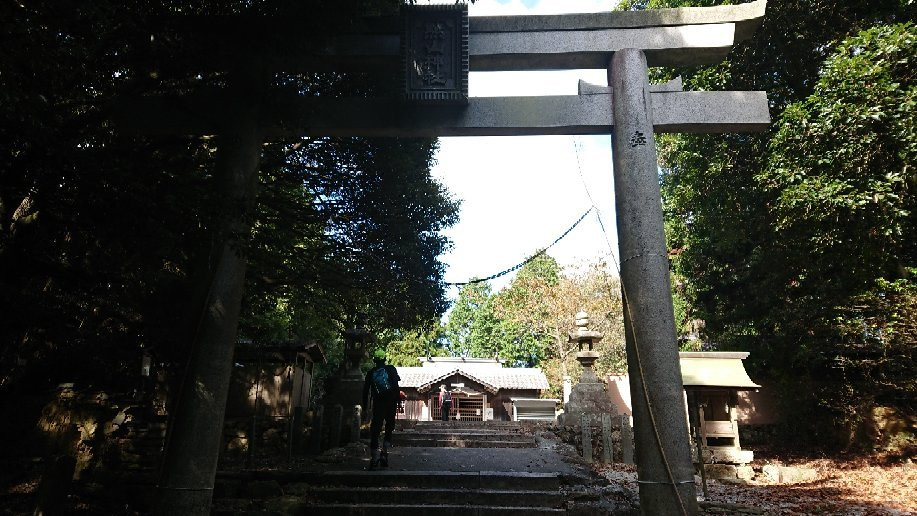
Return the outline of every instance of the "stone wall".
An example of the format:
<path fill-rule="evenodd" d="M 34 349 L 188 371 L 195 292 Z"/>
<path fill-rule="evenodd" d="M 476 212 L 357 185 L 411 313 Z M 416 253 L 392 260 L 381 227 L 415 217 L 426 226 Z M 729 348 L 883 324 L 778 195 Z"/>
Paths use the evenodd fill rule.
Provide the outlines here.
<path fill-rule="evenodd" d="M 63 384 L 54 395 L 47 398 L 38 418 L 32 421 L 33 426 L 19 437 L 19 442 L 28 443 L 20 452 L 32 455 L 41 471 L 41 484 L 37 491 L 38 505 L 49 510 L 67 496 L 74 481 L 83 487 L 84 494 L 90 492 L 99 500 L 122 497 L 131 500 L 130 510 L 148 511 L 151 506 L 154 486 L 165 441 L 166 416 L 153 408 L 164 404 L 139 399 L 132 394 L 109 394 L 94 390 L 78 390 L 71 384 Z"/>
<path fill-rule="evenodd" d="M 619 415 L 610 419 L 609 431 L 611 450 L 610 461 L 606 460 L 609 456 L 605 452 L 606 439 L 604 433 L 604 425 L 587 425 L 591 439 L 592 462 L 629 463 L 633 463 L 633 432 L 628 422 L 624 421 Z M 575 446 L 578 454 L 584 456 L 583 426 L 579 425 L 552 426 L 552 430 L 562 442 Z"/>
<path fill-rule="evenodd" d="M 38 421 L 36 431 L 45 444 L 45 456 L 68 455 L 76 459 L 74 477 L 78 479 L 82 476 L 115 471 L 155 471 L 164 442 L 166 426 L 166 416 L 146 408 L 130 395 L 113 396 L 97 391 L 75 391 L 71 385 L 61 387 L 56 398 L 46 404 Z"/>
<path fill-rule="evenodd" d="M 290 450 L 289 434 L 291 421 L 289 417 L 262 417 L 254 419 L 249 417 L 246 418 L 227 418 L 224 425 L 224 444 L 223 453 L 225 457 L 238 458 L 251 453 L 258 455 L 286 455 Z"/>

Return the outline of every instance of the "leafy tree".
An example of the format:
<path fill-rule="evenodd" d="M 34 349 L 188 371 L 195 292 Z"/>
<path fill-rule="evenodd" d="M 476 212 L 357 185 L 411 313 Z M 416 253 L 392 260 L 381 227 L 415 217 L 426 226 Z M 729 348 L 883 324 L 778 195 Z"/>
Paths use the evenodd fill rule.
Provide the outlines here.
<path fill-rule="evenodd" d="M 408 330 L 385 330 L 379 337 L 380 345 L 387 350 L 388 363 L 397 366 L 418 366 L 418 357 L 435 356 L 442 356 L 445 352 L 442 340 L 444 328 L 438 320 L 428 323 L 425 327 Z"/>
<path fill-rule="evenodd" d="M 912 379 L 916 364 L 912 322 L 917 316 L 913 311 L 917 249 L 914 240 L 917 178 L 912 167 L 917 155 L 917 80 L 917 44 L 917 26 L 909 24 L 875 26 L 843 41 L 825 63 L 811 96 L 786 108 L 770 146 L 770 163 L 757 179 L 776 198 L 770 210 L 783 253 L 793 268 L 785 271 L 781 312 L 787 315 L 780 332 L 786 337 L 775 349 L 785 350 L 805 375 L 818 380 L 821 405 L 834 414 L 832 430 L 855 429 L 870 417 L 872 406 L 891 406 L 913 414 L 917 390 Z"/>
<path fill-rule="evenodd" d="M 160 362 L 181 360 L 195 324 L 200 295 L 189 295 L 207 270 L 222 208 L 214 181 L 214 139 L 135 136 L 109 120 L 113 98 L 141 93 L 184 93 L 225 84 L 225 76 L 211 71 L 221 63 L 211 44 L 177 33 L 153 39 L 136 35 L 169 33 L 168 19 L 213 15 L 262 16 L 283 12 L 308 28 L 297 42 L 304 49 L 355 22 L 362 13 L 396 9 L 401 2 L 346 1 L 307 11 L 305 5 L 235 2 L 149 4 L 101 1 L 91 5 L 3 4 L 0 25 L 17 40 L 3 52 L 0 82 L 3 151 L 0 156 L 0 266 L 4 272 L 0 292 L 4 317 L 0 373 L 3 390 L 27 377 L 46 386 L 65 380 L 86 384 L 117 376 L 129 385 L 135 381 L 141 345 L 154 350 Z M 254 222 L 242 333 L 263 340 L 297 337 L 328 339 L 339 331 L 338 321 L 357 311 L 370 312 L 379 325 L 409 326 L 443 311 L 442 265 L 436 260 L 447 244 L 438 231 L 456 220 L 455 206 L 442 186 L 428 176 L 435 140 L 300 138 L 265 146 L 257 207 L 242 207 Z M 381 94 L 399 84 L 389 77 L 326 74 L 277 76 L 276 94 Z M 259 42 L 260 46 L 281 45 L 283 29 Z"/>
<path fill-rule="evenodd" d="M 495 310 L 504 322 L 504 326 L 513 330 L 508 339 L 503 343 L 501 356 L 515 363 L 532 366 L 539 364 L 550 354 L 555 335 L 549 321 L 550 317 L 548 304 L 542 296 L 552 289 L 558 286 L 561 269 L 555 260 L 542 252 L 522 266 L 510 285 L 496 294 L 494 301 Z"/>
<path fill-rule="evenodd" d="M 243 322 L 243 331 L 253 333 L 267 330 L 289 335 L 328 334 L 322 329 L 329 319 L 340 321 L 359 312 L 366 315 L 375 328 L 411 328 L 421 321 L 437 317 L 445 308 L 442 280 L 443 266 L 437 257 L 445 251 L 447 241 L 439 232 L 457 219 L 457 207 L 441 185 L 428 175 L 436 141 L 416 139 L 320 139 L 303 139 L 295 151 L 283 155 L 278 167 L 262 174 L 261 212 L 255 226 L 253 246 L 260 251 L 252 254 L 248 300 L 264 304 L 261 309 L 249 311 L 252 316 Z M 285 315 L 265 322 L 258 314 L 271 313 L 279 306 Z M 272 321 L 286 323 L 271 330 L 260 323 Z"/>
<path fill-rule="evenodd" d="M 575 313 L 585 309 L 591 317 L 590 328 L 605 333 L 598 350 L 603 354 L 596 367 L 599 374 L 624 370 L 626 362 L 623 345 L 623 324 L 619 282 L 609 276 L 602 263 L 588 264 L 576 271 L 564 271 L 553 258 L 545 254 L 539 254 L 525 264 L 508 287 L 492 294 L 487 283 L 474 283 L 464 286 L 450 313 L 444 336 L 452 353 L 481 357 L 496 356 L 505 360 L 510 367 L 542 367 L 552 388 L 545 395 L 559 397 L 564 376 L 578 379 L 582 369 L 574 359 L 576 345 L 569 342 L 569 334 L 575 331 Z"/>
<path fill-rule="evenodd" d="M 446 326 L 446 337 L 453 354 L 480 357 L 498 357 L 506 361 L 510 366 L 531 367 L 538 365 L 544 356 L 550 337 L 539 328 L 519 323 L 520 321 L 505 317 L 501 309 L 501 298 L 506 290 L 493 295 L 487 282 L 469 284 L 463 287 L 456 302 L 449 315 L 449 320 Z M 542 256 L 524 265 L 520 270 L 515 281 L 521 278 L 529 278 L 544 274 L 556 279 L 559 269 L 553 259 Z"/>
<path fill-rule="evenodd" d="M 442 268 L 436 258 L 447 243 L 437 232 L 454 220 L 454 205 L 428 173 L 435 142 L 428 140 L 294 139 L 263 147 L 256 134 L 256 105 L 276 105 L 285 98 L 323 94 L 354 95 L 382 94 L 398 83 L 395 72 L 381 77 L 359 74 L 269 73 L 262 64 L 326 46 L 328 38 L 359 22 L 362 14 L 395 12 L 401 1 L 273 2 L 222 1 L 218 2 L 13 2 L 0 5 L 0 26 L 11 40 L 0 59 L 0 186 L 0 310 L 5 314 L 0 331 L 0 409 L 27 423 L 3 426 L 14 437 L 36 415 L 18 411 L 19 393 L 42 392 L 62 380 L 127 397 L 140 383 L 140 352 L 152 350 L 158 364 L 176 377 L 214 365 L 205 382 L 177 392 L 209 394 L 178 407 L 167 405 L 173 417 L 162 485 L 173 486 L 171 500 L 207 497 L 194 476 L 212 484 L 220 431 L 221 401 L 227 384 L 247 263 L 251 265 L 242 331 L 259 339 L 306 338 L 328 339 L 348 316 L 361 309 L 378 325 L 407 325 L 430 318 L 443 307 Z M 125 99 L 162 97 L 180 110 L 201 96 L 220 98 L 224 92 L 245 108 L 215 115 L 218 138 L 139 136 L 130 132 L 122 116 Z M 148 113 L 135 127 L 171 123 L 158 113 Z M 261 200 L 250 196 L 260 157 Z M 186 368 L 181 363 L 195 357 L 205 357 Z"/>
<path fill-rule="evenodd" d="M 339 331 L 356 312 L 364 312 L 375 327 L 408 327 L 438 315 L 444 306 L 441 265 L 436 258 L 448 244 L 438 231 L 456 220 L 455 204 L 428 172 L 436 142 L 430 140 L 295 138 L 263 145 L 258 202 L 236 204 L 219 189 L 219 138 L 135 135 L 115 116 L 116 100 L 136 96 L 191 95 L 227 85 L 226 62 L 244 61 L 255 51 L 289 51 L 321 47 L 323 39 L 356 23 L 363 12 L 397 9 L 401 2 L 342 1 L 317 5 L 276 2 L 100 2 L 5 3 L 0 6 L 0 28 L 12 38 L 0 59 L 0 310 L 0 410 L 4 415 L 4 442 L 16 446 L 39 414 L 19 409 L 20 394 L 47 393 L 60 381 L 128 397 L 140 384 L 141 352 L 153 351 L 155 366 L 178 378 L 189 355 L 211 281 L 215 252 L 228 239 L 236 237 L 249 265 L 240 332 L 258 340 L 314 339 L 323 342 L 332 356 Z M 382 94 L 398 85 L 390 76 L 342 74 L 277 74 L 269 78 L 267 96 Z M 246 20 L 228 34 L 208 32 L 206 37 L 189 36 L 174 24 L 201 18 Z M 228 235 L 222 221 L 242 215 L 252 230 Z M 253 22 L 269 14 L 282 25 L 271 33 Z M 283 41 L 295 26 L 296 42 Z"/>
<path fill-rule="evenodd" d="M 581 373 L 580 365 L 574 359 L 578 347 L 569 341 L 569 335 L 575 332 L 575 314 L 583 310 L 590 314 L 590 328 L 605 334 L 597 350 L 603 354 L 596 366 L 597 374 L 625 370 L 626 360 L 624 355 L 622 309 L 618 280 L 609 277 L 602 263 L 587 264 L 578 271 L 563 273 L 554 259 L 546 255 L 542 255 L 524 266 L 510 285 L 496 295 L 497 313 L 534 338 L 541 359 L 538 364 L 545 372 L 552 387 L 550 395 L 559 396 L 564 376 L 569 376 L 575 381 Z"/>
<path fill-rule="evenodd" d="M 454 356 L 492 357 L 498 354 L 497 349 L 503 333 L 502 323 L 494 312 L 491 290 L 488 282 L 473 282 L 463 286 L 450 312 L 448 321 L 445 328 L 445 336 L 450 353 Z"/>
<path fill-rule="evenodd" d="M 907 291 L 898 281 L 910 276 L 914 250 L 895 242 L 894 233 L 907 230 L 908 186 L 894 178 L 902 176 L 900 165 L 908 150 L 894 141 L 913 141 L 908 128 L 895 120 L 913 119 L 910 89 L 914 77 L 906 65 L 888 62 L 908 58 L 895 48 L 906 47 L 907 39 L 878 41 L 877 34 L 851 45 L 841 40 L 873 25 L 914 18 L 913 2 L 821 1 L 804 3 L 770 0 L 763 25 L 751 40 L 737 44 L 726 63 L 710 67 L 652 71 L 657 80 L 683 75 L 687 89 L 767 90 L 773 118 L 785 122 L 760 135 L 666 135 L 658 138 L 663 171 L 662 187 L 667 239 L 673 251 L 673 277 L 684 311 L 682 322 L 703 319 L 707 339 L 724 348 L 751 350 L 749 367 L 758 378 L 774 378 L 786 396 L 788 411 L 807 431 L 793 433 L 810 437 L 814 444 L 844 444 L 863 414 L 849 397 L 835 394 L 842 384 L 845 392 L 872 391 L 863 374 L 835 366 L 835 357 L 845 357 L 862 348 L 869 332 L 848 331 L 857 325 L 838 321 L 899 320 L 899 314 L 878 315 L 878 305 L 854 304 L 893 295 L 884 285 L 897 285 L 895 297 Z M 648 7 L 674 7 L 728 3 L 650 0 Z M 824 62 L 828 56 L 845 52 L 853 59 Z M 869 313 L 849 318 L 857 306 Z M 645 8 L 625 1 L 624 8 Z M 854 59 L 859 52 L 870 57 Z"/>
<path fill-rule="evenodd" d="M 40 391 L 62 381 L 131 390 L 138 380 L 140 346 L 179 341 L 186 326 L 182 293 L 188 292 L 187 266 L 197 242 L 206 240 L 200 220 L 200 200 L 209 198 L 208 183 L 199 165 L 208 152 L 205 144 L 182 137 L 139 137 L 114 131 L 104 107 L 116 94 L 136 88 L 146 64 L 138 55 L 131 34 L 143 33 L 144 17 L 139 6 L 97 2 L 91 6 L 66 3 L 60 5 L 8 3 L 0 7 L 2 31 L 14 36 L 0 59 L 0 142 L 0 271 L 0 310 L 5 324 L 0 325 L 0 396 L 19 389 Z"/>

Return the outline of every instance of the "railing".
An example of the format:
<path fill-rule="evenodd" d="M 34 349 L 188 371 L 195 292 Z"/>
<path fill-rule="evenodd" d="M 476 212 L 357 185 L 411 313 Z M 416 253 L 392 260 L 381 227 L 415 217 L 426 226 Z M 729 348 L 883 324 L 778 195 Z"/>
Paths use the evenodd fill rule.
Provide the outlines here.
<path fill-rule="evenodd" d="M 452 398 L 452 404 L 449 415 L 449 420 L 476 421 L 484 421 L 484 415 L 483 396 L 467 396 L 454 394 Z M 434 396 L 432 403 L 431 418 L 434 420 L 440 420 L 442 414 L 438 396 Z"/>

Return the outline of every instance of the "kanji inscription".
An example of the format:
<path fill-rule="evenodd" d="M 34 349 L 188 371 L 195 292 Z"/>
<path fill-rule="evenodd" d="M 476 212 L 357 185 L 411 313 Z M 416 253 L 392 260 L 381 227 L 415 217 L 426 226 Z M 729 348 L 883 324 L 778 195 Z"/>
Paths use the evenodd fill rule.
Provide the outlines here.
<path fill-rule="evenodd" d="M 405 96 L 408 100 L 429 103 L 467 103 L 468 93 L 468 28 L 467 5 L 412 5 L 404 7 L 402 13 L 405 31 L 402 39 L 404 70 Z"/>
<path fill-rule="evenodd" d="M 635 131 L 630 139 L 630 146 L 632 147 L 641 146 L 645 146 L 647 143 L 647 139 L 645 135 L 640 131 Z"/>

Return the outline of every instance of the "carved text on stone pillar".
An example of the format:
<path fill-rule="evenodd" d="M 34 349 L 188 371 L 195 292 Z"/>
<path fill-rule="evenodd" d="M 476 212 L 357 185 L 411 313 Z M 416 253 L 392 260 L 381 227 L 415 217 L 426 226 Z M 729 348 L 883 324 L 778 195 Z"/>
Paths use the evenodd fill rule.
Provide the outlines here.
<path fill-rule="evenodd" d="M 630 146 L 632 147 L 641 146 L 645 146 L 647 143 L 647 139 L 643 132 L 639 131 L 635 131 L 630 139 Z"/>

